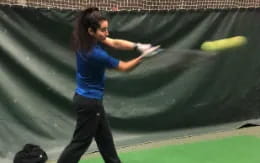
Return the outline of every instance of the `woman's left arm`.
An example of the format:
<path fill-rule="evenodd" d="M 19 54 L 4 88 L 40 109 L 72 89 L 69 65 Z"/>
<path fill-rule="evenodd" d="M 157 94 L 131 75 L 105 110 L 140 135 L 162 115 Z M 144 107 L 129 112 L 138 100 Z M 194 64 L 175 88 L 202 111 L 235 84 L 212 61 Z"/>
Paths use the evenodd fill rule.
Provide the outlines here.
<path fill-rule="evenodd" d="M 110 47 L 121 50 L 137 50 L 141 52 L 145 51 L 145 50 L 150 48 L 151 46 L 151 44 L 147 44 L 135 43 L 127 40 L 117 39 L 113 39 L 108 37 L 102 42 L 105 44 Z"/>

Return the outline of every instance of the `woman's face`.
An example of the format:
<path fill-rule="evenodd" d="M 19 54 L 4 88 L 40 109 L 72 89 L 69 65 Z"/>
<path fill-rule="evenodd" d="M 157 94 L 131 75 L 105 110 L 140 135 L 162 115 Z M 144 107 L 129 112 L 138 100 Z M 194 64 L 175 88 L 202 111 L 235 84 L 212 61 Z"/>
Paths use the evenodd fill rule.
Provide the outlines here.
<path fill-rule="evenodd" d="M 100 23 L 100 27 L 95 31 L 97 32 L 91 32 L 90 34 L 99 41 L 101 41 L 105 40 L 108 35 L 109 35 L 108 28 L 108 22 L 107 20 L 104 20 L 99 22 Z"/>

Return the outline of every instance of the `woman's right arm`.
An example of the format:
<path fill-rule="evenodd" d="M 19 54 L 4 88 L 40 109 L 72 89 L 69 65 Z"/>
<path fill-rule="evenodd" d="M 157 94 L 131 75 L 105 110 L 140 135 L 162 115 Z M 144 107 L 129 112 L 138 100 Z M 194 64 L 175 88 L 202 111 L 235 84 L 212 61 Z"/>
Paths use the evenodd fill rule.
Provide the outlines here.
<path fill-rule="evenodd" d="M 119 71 L 126 72 L 131 70 L 137 66 L 142 60 L 142 56 L 140 56 L 138 57 L 133 59 L 129 61 L 119 61 L 118 67 L 116 69 Z"/>

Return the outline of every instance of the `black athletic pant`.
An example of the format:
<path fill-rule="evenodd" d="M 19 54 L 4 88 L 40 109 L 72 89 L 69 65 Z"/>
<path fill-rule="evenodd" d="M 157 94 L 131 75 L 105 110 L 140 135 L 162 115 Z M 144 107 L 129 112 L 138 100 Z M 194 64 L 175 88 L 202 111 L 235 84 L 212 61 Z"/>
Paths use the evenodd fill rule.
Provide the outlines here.
<path fill-rule="evenodd" d="M 58 161 L 58 163 L 77 163 L 88 148 L 94 138 L 101 154 L 105 162 L 106 163 L 121 163 L 121 162 L 116 152 L 115 146 L 113 140 L 108 121 L 106 117 L 103 105 L 101 100 L 91 99 L 81 96 L 76 94 L 73 99 L 73 106 L 77 112 L 77 117 L 76 128 L 74 132 L 73 137 L 69 145 L 65 148 Z"/>

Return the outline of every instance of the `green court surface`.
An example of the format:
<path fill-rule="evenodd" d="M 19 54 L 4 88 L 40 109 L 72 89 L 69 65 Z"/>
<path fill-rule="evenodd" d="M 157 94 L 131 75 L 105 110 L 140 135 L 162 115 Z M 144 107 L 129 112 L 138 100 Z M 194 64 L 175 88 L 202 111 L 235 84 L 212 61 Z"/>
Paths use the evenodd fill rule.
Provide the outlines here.
<path fill-rule="evenodd" d="M 260 163 L 260 153 L 259 155 L 260 147 L 260 138 L 252 136 L 234 136 L 232 137 L 203 141 L 193 143 L 173 145 L 169 145 L 165 146 L 146 149 L 139 149 L 135 151 L 125 152 L 119 153 L 121 159 L 123 163 Z M 81 160 L 80 163 L 102 163 L 104 162 L 101 157 L 95 157 L 84 160 Z"/>

